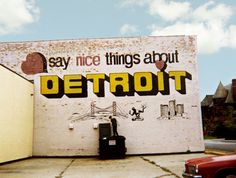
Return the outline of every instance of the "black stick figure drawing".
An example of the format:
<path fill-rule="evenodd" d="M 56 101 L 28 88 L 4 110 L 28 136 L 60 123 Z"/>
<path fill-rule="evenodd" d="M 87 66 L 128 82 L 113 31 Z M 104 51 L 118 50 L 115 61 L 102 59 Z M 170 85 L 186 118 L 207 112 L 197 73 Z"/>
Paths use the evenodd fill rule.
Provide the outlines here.
<path fill-rule="evenodd" d="M 109 118 L 112 124 L 113 134 L 113 136 L 119 136 L 118 132 L 117 131 L 117 120 L 111 116 L 109 116 Z"/>
<path fill-rule="evenodd" d="M 137 121 L 135 120 L 140 121 L 144 120 L 145 119 L 141 117 L 140 114 L 141 113 L 143 113 L 146 107 L 147 106 L 142 105 L 142 109 L 140 110 L 138 110 L 134 107 L 132 107 L 132 108 L 129 112 L 130 115 L 135 117 L 132 118 L 132 121 Z"/>

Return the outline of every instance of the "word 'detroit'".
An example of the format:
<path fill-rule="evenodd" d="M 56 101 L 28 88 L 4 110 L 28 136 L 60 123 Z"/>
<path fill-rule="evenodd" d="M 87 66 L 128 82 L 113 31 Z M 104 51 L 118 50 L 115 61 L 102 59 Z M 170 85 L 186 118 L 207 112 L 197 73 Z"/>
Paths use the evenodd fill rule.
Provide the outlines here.
<path fill-rule="evenodd" d="M 60 98 L 64 95 L 70 98 L 88 97 L 88 93 L 93 93 L 99 97 L 105 97 L 105 82 L 109 82 L 109 92 L 116 96 L 132 96 L 136 93 L 141 96 L 150 95 L 157 95 L 159 92 L 164 95 L 170 95 L 170 80 L 174 80 L 175 90 L 182 94 L 186 94 L 186 79 L 192 80 L 192 76 L 186 71 L 169 71 L 168 73 L 164 72 L 157 72 L 155 75 L 151 72 L 137 72 L 132 75 L 126 72 L 120 73 L 110 73 L 108 77 L 105 73 L 88 74 L 84 76 L 80 74 L 66 75 L 65 74 L 63 79 L 56 75 L 46 75 L 40 76 L 40 82 L 41 94 L 48 98 Z M 88 82 L 91 82 L 93 84 L 92 91 L 88 91 Z"/>

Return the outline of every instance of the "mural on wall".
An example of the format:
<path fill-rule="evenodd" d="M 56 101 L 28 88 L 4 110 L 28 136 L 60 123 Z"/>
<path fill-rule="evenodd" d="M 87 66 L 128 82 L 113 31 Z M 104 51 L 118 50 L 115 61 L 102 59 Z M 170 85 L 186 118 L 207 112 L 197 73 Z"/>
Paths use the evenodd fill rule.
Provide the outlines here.
<path fill-rule="evenodd" d="M 27 55 L 25 61 L 22 62 L 21 66 L 22 72 L 28 75 L 32 75 L 40 73 L 47 73 L 47 61 L 44 55 L 38 52 L 32 52 Z"/>
<path fill-rule="evenodd" d="M 41 95 L 45 96 L 47 98 L 61 98 L 65 95 L 69 98 L 87 98 L 91 92 L 98 97 L 106 97 L 105 88 L 105 82 L 108 82 L 110 86 L 108 91 L 116 97 L 135 96 L 136 93 L 140 96 L 147 96 L 156 95 L 160 93 L 163 95 L 170 95 L 170 80 L 174 80 L 175 84 L 175 90 L 181 94 L 186 94 L 186 79 L 192 80 L 191 74 L 186 71 L 171 71 L 167 73 L 159 71 L 155 74 L 148 72 L 137 72 L 132 75 L 126 72 L 118 73 L 110 73 L 108 77 L 105 73 L 92 73 L 85 76 L 80 74 L 76 74 L 64 75 L 63 79 L 56 75 L 44 75 L 40 76 Z M 90 91 L 88 91 L 88 83 L 92 83 L 94 88 Z"/>
<path fill-rule="evenodd" d="M 72 114 L 68 119 L 68 121 L 72 122 L 83 121 L 92 119 L 99 120 L 105 120 L 109 121 L 108 117 L 112 115 L 112 116 L 116 116 L 124 119 L 128 118 L 128 116 L 117 103 L 116 101 L 113 101 L 111 105 L 105 108 L 97 106 L 95 101 L 94 101 L 90 103 L 90 108 L 86 109 L 89 111 L 85 113 L 77 113 L 77 112 Z"/>
<path fill-rule="evenodd" d="M 175 50 L 171 52 L 158 52 L 154 50 L 143 54 L 136 53 L 132 54 L 129 53 L 107 52 L 103 56 L 99 55 L 78 55 L 74 57 L 67 54 L 67 56 L 58 55 L 47 57 L 43 54 L 39 52 L 33 52 L 28 54 L 25 61 L 22 61 L 21 68 L 22 72 L 28 76 L 40 73 L 54 73 L 51 75 L 44 75 L 40 76 L 40 94 L 48 98 L 61 98 L 65 95 L 70 98 L 87 98 L 91 92 L 98 97 L 106 97 L 105 83 L 110 83 L 109 92 L 118 97 L 133 96 L 137 95 L 142 96 L 154 96 L 159 94 L 166 95 L 170 95 L 170 83 L 173 79 L 175 83 L 175 90 L 184 96 L 186 93 L 186 80 L 192 80 L 192 74 L 184 70 L 176 70 L 166 71 L 168 64 L 177 64 L 180 62 L 179 55 L 179 51 Z M 124 72 L 105 73 L 96 71 L 94 74 L 91 70 L 86 70 L 81 73 L 64 74 L 62 78 L 50 70 L 58 69 L 63 71 L 58 72 L 62 74 L 71 68 L 78 67 L 98 67 L 102 65 L 101 57 L 105 57 L 105 65 L 111 67 L 123 66 L 128 70 Z M 138 65 L 152 65 L 156 67 L 157 71 L 135 71 L 133 74 L 127 71 Z M 92 91 L 88 91 L 88 85 L 90 82 L 93 86 Z M 135 110 L 133 112 L 136 116 Z"/>
<path fill-rule="evenodd" d="M 171 100 L 170 99 L 169 104 L 161 104 L 160 107 L 160 112 L 161 116 L 156 119 L 170 119 L 168 120 L 178 118 L 189 119 L 188 116 L 188 114 L 184 112 L 184 104 L 176 104 L 176 101 L 175 100 Z"/>
<path fill-rule="evenodd" d="M 133 53 L 126 53 L 105 51 L 103 55 L 99 54 L 94 54 L 86 55 L 85 53 L 72 56 L 71 54 L 63 55 L 53 55 L 47 56 L 39 52 L 28 53 L 21 65 L 22 72 L 27 75 L 34 75 L 40 73 L 48 73 L 49 70 L 56 69 L 61 70 L 62 77 L 56 74 L 42 75 L 40 77 L 40 94 L 49 99 L 61 99 L 65 96 L 69 98 L 89 98 L 91 93 L 99 98 L 103 97 L 104 99 L 109 93 L 116 97 L 149 96 L 164 95 L 165 96 L 171 95 L 170 83 L 174 80 L 175 91 L 179 92 L 182 95 L 186 95 L 186 80 L 192 80 L 192 75 L 190 72 L 183 70 L 173 70 L 167 71 L 168 65 L 180 63 L 181 59 L 179 50 L 176 49 L 168 52 L 162 52 L 154 50 L 148 51 L 143 54 L 137 52 Z M 91 103 L 90 108 L 86 113 L 77 112 L 73 113 L 68 119 L 70 123 L 93 119 L 104 120 L 108 120 L 108 116 L 112 115 L 118 117 L 125 119 L 129 118 L 133 121 L 144 121 L 143 115 L 147 107 L 146 105 L 137 106 L 133 106 L 126 112 L 119 107 L 116 101 L 113 101 L 111 105 L 104 108 L 97 105 L 95 101 Z M 187 113 L 184 112 L 184 104 L 175 104 L 175 100 L 171 100 L 168 104 L 160 104 L 160 115 L 157 119 L 173 119 L 178 117 L 187 118 Z M 113 73 L 94 72 L 87 70 L 80 73 L 64 74 L 64 71 L 70 70 L 72 66 L 81 68 L 92 67 L 99 67 L 103 65 L 111 67 L 124 66 L 127 71 L 123 72 L 111 72 Z M 138 65 L 152 65 L 156 70 L 155 72 L 147 70 L 145 71 L 136 71 L 132 73 L 128 71 Z M 109 84 L 109 88 L 106 90 L 106 84 Z M 92 88 L 87 86 L 92 84 Z"/>
<path fill-rule="evenodd" d="M 144 110 L 147 108 L 145 107 L 147 106 L 143 105 L 142 104 L 141 109 L 137 109 L 134 107 L 132 107 L 132 108 L 129 112 L 130 115 L 135 117 L 132 117 L 132 122 L 133 121 L 143 121 L 144 119 L 141 115 L 141 113 L 144 113 Z"/>
<path fill-rule="evenodd" d="M 178 64 L 181 60 L 179 56 L 180 52 L 176 49 L 168 52 L 161 52 L 153 50 L 143 54 L 139 53 L 135 53 L 105 52 L 104 55 L 99 54 L 95 55 L 78 54 L 74 57 L 69 54 L 65 56 L 61 55 L 51 55 L 47 57 L 43 54 L 39 52 L 33 52 L 28 54 L 21 65 L 22 72 L 27 75 L 32 75 L 40 73 L 48 73 L 48 70 L 57 69 L 62 70 L 63 77 L 56 74 L 42 75 L 40 77 L 40 94 L 49 99 L 60 99 L 65 96 L 69 98 L 89 98 L 91 93 L 99 98 L 103 97 L 104 99 L 109 93 L 116 97 L 148 96 L 165 95 L 171 95 L 170 83 L 174 80 L 175 91 L 179 92 L 182 95 L 186 95 L 186 80 L 192 80 L 192 75 L 190 72 L 183 70 L 173 70 L 167 71 L 169 64 Z M 143 115 L 147 107 L 146 105 L 134 106 L 126 112 L 122 111 L 121 107 L 119 107 L 116 101 L 113 101 L 111 105 L 105 108 L 99 107 L 95 101 L 91 103 L 90 108 L 86 113 L 77 112 L 73 113 L 68 119 L 70 123 L 92 119 L 107 120 L 109 115 L 120 117 L 124 119 L 131 118 L 132 121 L 144 121 Z M 186 113 L 184 113 L 184 104 L 175 104 L 175 99 L 166 104 L 160 104 L 160 115 L 157 119 L 172 119 L 177 117 L 188 118 Z M 105 59 L 105 65 L 110 67 L 113 66 L 123 66 L 127 69 L 127 72 L 100 73 L 89 71 L 84 71 L 81 73 L 63 74 L 67 70 L 74 65 L 74 67 L 99 67 L 102 63 L 103 56 Z M 150 65 L 155 66 L 156 72 L 147 70 L 145 71 L 136 71 L 133 73 L 128 72 L 128 70 L 133 68 L 138 65 Z M 105 88 L 107 83 L 109 84 L 108 90 Z M 92 88 L 87 87 L 92 83 Z"/>
<path fill-rule="evenodd" d="M 141 109 L 137 109 L 134 107 L 131 108 L 128 113 L 119 105 L 118 105 L 116 101 L 113 101 L 111 105 L 107 107 L 101 107 L 97 106 L 95 101 L 94 101 L 90 103 L 90 108 L 87 108 L 87 112 L 82 113 L 76 112 L 71 115 L 68 119 L 69 123 L 73 123 L 81 121 L 92 120 L 106 121 L 110 121 L 109 118 L 110 116 L 114 116 L 117 118 L 125 119 L 129 119 L 129 115 L 132 116 L 131 120 L 134 121 L 143 121 L 144 119 L 141 115 L 141 113 L 144 113 L 144 111 L 146 108 L 145 104 L 141 106 Z"/>

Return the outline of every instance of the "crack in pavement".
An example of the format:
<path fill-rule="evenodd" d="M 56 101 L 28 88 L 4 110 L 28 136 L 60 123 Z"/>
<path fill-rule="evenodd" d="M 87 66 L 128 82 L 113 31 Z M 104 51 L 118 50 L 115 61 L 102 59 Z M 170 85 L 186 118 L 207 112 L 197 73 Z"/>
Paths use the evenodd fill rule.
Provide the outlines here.
<path fill-rule="evenodd" d="M 176 174 L 172 172 L 172 171 L 165 167 L 163 167 L 155 163 L 155 162 L 143 157 L 140 158 L 147 162 L 154 165 L 159 168 L 166 172 L 167 173 L 168 173 L 170 174 L 166 174 L 155 178 L 159 178 L 167 176 L 171 176 L 172 175 L 176 177 L 177 178 L 182 178 L 180 177 Z"/>
<path fill-rule="evenodd" d="M 63 178 L 63 175 L 66 171 L 73 163 L 75 160 L 76 159 L 72 159 L 70 163 L 66 166 L 64 170 L 62 170 L 60 174 L 54 178 Z"/>

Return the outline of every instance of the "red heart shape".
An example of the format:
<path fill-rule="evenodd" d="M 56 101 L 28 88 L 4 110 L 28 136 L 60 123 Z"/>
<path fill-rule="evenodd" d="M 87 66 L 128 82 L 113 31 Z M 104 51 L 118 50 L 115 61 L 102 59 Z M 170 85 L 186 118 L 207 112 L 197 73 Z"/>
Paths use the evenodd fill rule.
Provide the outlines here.
<path fill-rule="evenodd" d="M 156 67 L 160 70 L 162 70 L 164 68 L 165 64 L 166 63 L 162 60 L 159 60 L 155 62 Z"/>
<path fill-rule="evenodd" d="M 41 54 L 37 52 L 35 52 L 28 54 L 26 57 L 26 61 L 23 61 L 21 67 L 22 70 L 25 74 L 30 75 L 31 75 L 44 72 L 44 62 L 43 55 L 39 55 Z"/>

